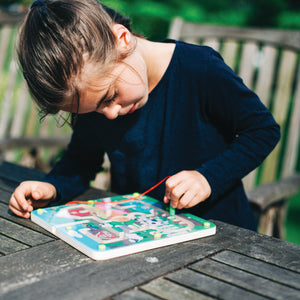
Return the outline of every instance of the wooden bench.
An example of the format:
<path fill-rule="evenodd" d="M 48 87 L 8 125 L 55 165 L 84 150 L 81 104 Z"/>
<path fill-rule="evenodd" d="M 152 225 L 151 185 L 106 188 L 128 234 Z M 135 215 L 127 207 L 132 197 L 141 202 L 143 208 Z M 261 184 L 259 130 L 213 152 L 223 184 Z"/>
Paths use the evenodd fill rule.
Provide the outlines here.
<path fill-rule="evenodd" d="M 57 117 L 47 116 L 41 123 L 37 108 L 32 99 L 27 88 L 26 83 L 18 67 L 15 50 L 15 44 L 19 27 L 24 18 L 25 13 L 14 14 L 5 12 L 0 10 L 0 161 L 5 160 L 41 170 L 45 172 L 49 171 L 56 158 L 58 153 L 65 148 L 69 141 L 71 134 L 71 129 L 66 125 L 60 128 L 57 125 Z M 103 165 L 104 171 L 97 174 L 96 180 L 92 183 L 93 186 L 107 190 L 110 185 L 109 162 L 106 155 L 105 160 Z"/>
<path fill-rule="evenodd" d="M 71 129 L 66 126 L 60 128 L 56 125 L 57 121 L 54 117 L 47 117 L 41 123 L 40 116 L 30 96 L 24 79 L 18 67 L 15 50 L 15 44 L 19 26 L 24 18 L 24 13 L 14 14 L 0 11 L 0 159 L 21 163 L 27 166 L 42 169 L 44 172 L 49 170 L 48 161 L 57 153 L 57 149 L 65 147 L 69 140 Z"/>
<path fill-rule="evenodd" d="M 300 31 L 294 31 L 267 29 L 243 28 L 208 25 L 186 22 L 180 18 L 175 18 L 171 24 L 168 38 L 182 40 L 191 43 L 210 46 L 216 50 L 223 56 L 224 60 L 244 81 L 246 85 L 257 93 L 262 101 L 270 110 L 281 127 L 282 137 L 278 145 L 261 166 L 244 178 L 244 182 L 251 205 L 258 219 L 259 229 L 262 233 L 284 238 L 284 224 L 288 198 L 297 193 L 300 185 L 300 174 L 296 174 L 297 164 L 299 168 L 300 113 Z"/>

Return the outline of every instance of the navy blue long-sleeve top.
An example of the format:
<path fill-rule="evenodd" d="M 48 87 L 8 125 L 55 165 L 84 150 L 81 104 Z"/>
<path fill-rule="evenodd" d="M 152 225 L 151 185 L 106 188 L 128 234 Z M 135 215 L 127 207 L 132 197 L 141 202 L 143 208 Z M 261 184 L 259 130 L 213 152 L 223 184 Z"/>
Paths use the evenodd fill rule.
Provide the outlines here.
<path fill-rule="evenodd" d="M 260 164 L 271 151 L 279 140 L 280 130 L 270 113 L 255 94 L 244 85 L 242 81 L 223 61 L 219 54 L 209 47 L 192 45 L 176 40 L 176 47 L 170 63 L 163 77 L 150 94 L 146 105 L 132 114 L 121 116 L 113 120 L 106 119 L 104 115 L 95 112 L 79 115 L 73 133 L 71 141 L 62 159 L 46 177 L 45 181 L 54 184 L 58 192 L 61 202 L 66 202 L 82 192 L 89 187 L 89 183 L 101 169 L 104 152 L 108 154 L 111 163 L 112 191 L 121 194 L 136 192 L 143 192 L 168 175 L 173 175 L 182 170 L 196 170 L 205 176 L 211 187 L 212 192 L 210 198 L 187 211 L 207 219 L 213 218 L 254 230 L 256 226 L 240 179 Z M 166 186 L 162 185 L 151 192 L 150 196 L 162 200 Z"/>

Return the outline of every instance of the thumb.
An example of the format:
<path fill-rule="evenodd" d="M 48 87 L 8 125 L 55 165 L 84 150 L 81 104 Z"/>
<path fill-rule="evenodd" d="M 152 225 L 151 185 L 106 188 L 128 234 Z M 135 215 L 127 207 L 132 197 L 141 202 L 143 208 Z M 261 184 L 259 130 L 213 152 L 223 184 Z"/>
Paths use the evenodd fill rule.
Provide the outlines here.
<path fill-rule="evenodd" d="M 33 191 L 32 194 L 32 196 L 34 200 L 38 200 L 41 199 L 41 194 L 37 191 Z"/>
<path fill-rule="evenodd" d="M 55 187 L 51 184 L 47 183 L 40 183 L 33 189 L 32 193 L 31 197 L 32 195 L 33 200 L 53 200 L 56 196 L 56 191 Z"/>

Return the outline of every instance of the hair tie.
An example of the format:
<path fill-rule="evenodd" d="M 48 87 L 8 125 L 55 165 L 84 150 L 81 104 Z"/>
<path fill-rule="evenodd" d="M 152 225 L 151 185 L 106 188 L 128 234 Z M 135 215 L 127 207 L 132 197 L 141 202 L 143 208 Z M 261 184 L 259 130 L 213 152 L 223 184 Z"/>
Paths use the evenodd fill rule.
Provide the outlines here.
<path fill-rule="evenodd" d="M 46 6 L 46 3 L 44 1 L 40 0 L 37 0 L 33 2 L 30 8 L 32 9 L 33 8 L 37 6 Z"/>

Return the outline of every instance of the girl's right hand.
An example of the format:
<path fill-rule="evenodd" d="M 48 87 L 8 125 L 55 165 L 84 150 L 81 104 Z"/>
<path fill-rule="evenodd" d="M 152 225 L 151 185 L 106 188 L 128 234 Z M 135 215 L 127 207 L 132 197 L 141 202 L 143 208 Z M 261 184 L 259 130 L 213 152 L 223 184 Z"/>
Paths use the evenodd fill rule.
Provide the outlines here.
<path fill-rule="evenodd" d="M 52 201 L 56 198 L 57 194 L 56 188 L 52 184 L 44 182 L 36 181 L 24 181 L 16 188 L 10 199 L 9 208 L 12 212 L 18 216 L 25 218 L 30 218 L 30 212 L 34 209 L 44 207 L 48 205 Z"/>

